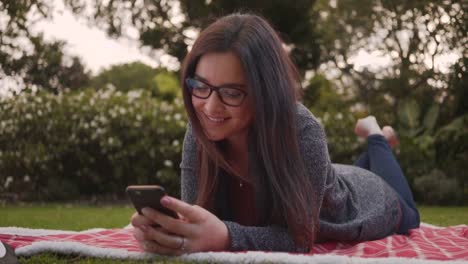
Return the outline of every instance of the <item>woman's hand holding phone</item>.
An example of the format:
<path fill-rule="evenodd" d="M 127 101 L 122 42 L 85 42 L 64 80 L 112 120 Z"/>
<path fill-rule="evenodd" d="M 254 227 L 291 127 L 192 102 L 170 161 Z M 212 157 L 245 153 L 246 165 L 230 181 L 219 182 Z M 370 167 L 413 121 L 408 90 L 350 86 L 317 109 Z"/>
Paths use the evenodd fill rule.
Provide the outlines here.
<path fill-rule="evenodd" d="M 229 249 L 229 236 L 227 227 L 222 221 L 213 214 L 205 209 L 196 205 L 191 205 L 173 197 L 165 196 L 160 201 L 162 206 L 177 213 L 180 218 L 175 218 L 156 210 L 146 207 L 141 210 L 142 214 L 135 213 L 132 217 L 131 223 L 135 227 L 134 236 L 139 242 L 143 249 L 147 251 L 165 255 L 179 255 L 192 252 L 209 251 L 221 251 Z M 151 227 L 155 224 L 159 225 L 159 227 Z"/>

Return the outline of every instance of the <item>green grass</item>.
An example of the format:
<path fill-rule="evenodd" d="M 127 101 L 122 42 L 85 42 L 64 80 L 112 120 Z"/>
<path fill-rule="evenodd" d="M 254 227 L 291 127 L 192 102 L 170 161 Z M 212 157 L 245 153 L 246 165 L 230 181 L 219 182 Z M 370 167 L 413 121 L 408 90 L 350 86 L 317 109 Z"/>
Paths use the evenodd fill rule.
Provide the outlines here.
<path fill-rule="evenodd" d="M 105 264 L 109 263 L 114 264 L 126 264 L 157 263 L 182 264 L 191 263 L 195 262 L 182 261 L 178 261 L 173 259 L 165 259 L 143 260 L 118 260 L 110 259 L 94 258 L 78 256 L 61 255 L 50 253 L 45 253 L 39 255 L 28 258 L 19 258 L 20 263 L 25 264 L 67 264 L 71 263 L 90 264 Z"/>
<path fill-rule="evenodd" d="M 69 256 L 59 255 L 51 253 L 45 253 L 33 257 L 27 258 L 20 258 L 20 263 L 33 264 L 52 264 L 50 263 L 59 264 L 77 263 L 96 264 L 102 264 L 106 263 L 117 264 L 124 264 L 133 263 L 137 264 L 144 263 L 168 263 L 172 264 L 179 263 L 188 263 L 186 262 L 177 261 L 171 260 L 161 260 L 147 261 L 125 260 L 101 259 L 95 258 L 91 258 L 79 256 Z"/>
<path fill-rule="evenodd" d="M 0 215 L 2 215 L 0 222 L 0 226 L 13 226 L 33 228 L 55 229 L 62 230 L 82 230 L 92 228 L 114 228 L 123 227 L 129 223 L 130 218 L 135 210 L 129 206 L 107 206 L 103 207 L 87 206 L 63 205 L 36 205 L 10 206 L 0 207 Z"/>
<path fill-rule="evenodd" d="M 418 207 L 420 212 L 422 222 L 428 223 L 439 226 L 450 226 L 463 224 L 468 225 L 468 206 L 462 207 L 434 207 L 422 206 Z"/>
<path fill-rule="evenodd" d="M 100 207 L 57 204 L 58 205 L 32 205 L 10 206 L 0 206 L 0 226 L 13 226 L 33 228 L 55 229 L 68 230 L 82 230 L 99 227 L 108 228 L 115 228 L 122 227 L 128 224 L 130 218 L 134 211 L 130 206 L 108 206 Z M 463 224 L 468 224 L 468 207 L 434 207 L 420 206 L 421 221 L 440 226 L 447 226 Z M 90 258 L 78 256 L 63 256 L 50 253 L 46 253 L 28 258 L 20 258 L 20 263 L 88 263 L 92 264 L 113 263 L 149 263 L 146 261 L 125 261 L 105 259 Z M 175 260 L 161 258 L 153 261 L 160 263 L 183 263 Z"/>

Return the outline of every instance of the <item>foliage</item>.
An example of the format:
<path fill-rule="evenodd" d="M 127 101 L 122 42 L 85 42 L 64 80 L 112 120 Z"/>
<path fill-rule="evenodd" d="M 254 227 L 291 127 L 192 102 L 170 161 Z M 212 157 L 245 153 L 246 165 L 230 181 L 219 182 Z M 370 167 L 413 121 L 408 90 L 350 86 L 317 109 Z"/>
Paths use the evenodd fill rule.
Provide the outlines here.
<path fill-rule="evenodd" d="M 371 114 L 377 117 L 381 125 L 391 125 L 397 129 L 401 144 L 396 153 L 413 190 L 424 188 L 415 183 L 424 183 L 438 170 L 444 171 L 448 182 L 457 182 L 462 188 L 452 189 L 461 200 L 468 201 L 467 166 L 462 160 L 467 161 L 466 124 L 458 119 L 467 114 L 466 101 L 467 92 L 466 59 L 466 9 L 460 1 L 371 1 L 367 0 L 351 1 L 336 1 L 318 0 L 312 10 L 318 14 L 317 28 L 321 41 L 321 70 L 333 84 L 333 88 L 341 99 L 336 101 L 350 101 L 353 107 L 347 108 L 354 113 L 356 117 Z M 371 61 L 365 62 L 363 66 L 357 66 L 354 57 L 364 51 L 387 60 L 387 64 L 378 67 Z M 445 70 L 435 64 L 437 60 L 446 54 L 455 54 L 461 58 L 453 67 Z M 418 201 L 432 203 L 430 195 L 417 191 Z M 344 106 L 335 108 L 330 105 L 329 114 L 348 106 L 340 102 Z M 443 133 L 451 123 L 454 127 L 450 133 Z M 347 129 L 352 130 L 351 124 Z"/>
<path fill-rule="evenodd" d="M 466 104 L 462 103 L 466 95 L 467 80 L 466 75 L 466 59 L 462 59 L 466 49 L 467 38 L 466 31 L 466 10 L 459 1 L 371 1 L 367 0 L 351 1 L 331 1 L 323 0 L 316 3 L 314 10 L 320 14 L 317 25 L 323 44 L 321 53 L 325 69 L 334 69 L 336 89 L 343 91 L 343 96 L 354 97 L 356 101 L 361 103 L 367 113 L 377 116 L 381 123 L 393 125 L 397 130 L 402 140 L 400 157 L 408 174 L 412 178 L 427 174 L 439 163 L 437 159 L 447 159 L 434 144 L 436 132 L 459 116 L 467 113 Z M 388 60 L 388 65 L 377 67 L 371 62 L 367 62 L 367 66 L 356 67 L 352 57 L 364 50 Z M 442 56 L 451 53 L 456 54 L 461 57 L 460 61 L 446 73 L 436 66 L 435 61 Z M 458 143 L 453 142 L 455 147 Z"/>
<path fill-rule="evenodd" d="M 142 89 L 153 93 L 156 89 L 155 84 L 152 80 L 158 71 L 149 66 L 140 62 L 132 62 L 134 63 L 129 63 L 113 65 L 108 69 L 103 70 L 96 76 L 91 79 L 91 86 L 97 89 L 103 89 L 110 84 L 115 87 L 115 89 L 122 92 L 126 92 L 137 89 Z"/>
<path fill-rule="evenodd" d="M 156 84 L 157 90 L 157 95 L 161 98 L 170 101 L 174 100 L 176 98 L 182 98 L 182 90 L 180 89 L 181 85 L 180 86 L 179 82 L 174 73 L 167 71 L 163 71 L 161 70 L 153 79 L 153 80 Z"/>
<path fill-rule="evenodd" d="M 323 62 L 331 62 L 340 72 L 340 77 L 351 81 L 353 85 L 345 84 L 350 88 L 367 103 L 371 112 L 384 112 L 394 108 L 394 114 L 402 98 L 409 97 L 418 98 L 420 102 L 431 103 L 436 99 L 443 100 L 447 84 L 446 76 L 434 62 L 441 56 L 452 53 L 462 57 L 467 42 L 466 29 L 466 13 L 459 1 L 419 1 L 415 2 L 401 1 L 371 1 L 367 0 L 351 1 L 336 1 L 333 6 L 330 1 L 324 0 L 318 2 L 314 9 L 320 13 L 319 21 L 317 30 L 321 33 L 323 43 L 322 48 Z M 388 65 L 377 68 L 370 61 L 367 66 L 356 68 L 351 58 L 363 50 L 365 50 L 388 60 Z"/>
<path fill-rule="evenodd" d="M 436 127 L 441 111 L 439 105 L 435 103 L 428 109 L 424 111 L 418 102 L 412 99 L 406 99 L 399 110 L 399 117 L 401 121 L 399 127 L 401 143 L 399 158 L 410 182 L 414 181 L 413 185 L 419 199 L 430 204 L 451 202 L 453 204 L 463 201 L 468 202 L 468 183 L 467 179 L 468 173 L 464 170 L 459 168 L 467 167 L 465 164 L 468 157 L 468 115 L 464 115 L 441 127 Z"/>
<path fill-rule="evenodd" d="M 437 170 L 433 170 L 430 174 L 420 177 L 415 180 L 415 189 L 418 194 L 423 197 L 426 204 L 456 204 L 461 202 L 462 198 L 463 190 L 461 190 L 462 186 L 461 187 L 456 178 L 448 178 L 443 171 Z"/>
<path fill-rule="evenodd" d="M 352 111 L 353 102 L 338 94 L 333 84 L 324 75 L 318 74 L 309 80 L 308 85 L 304 88 L 303 95 L 303 102 L 318 119 L 326 131 L 328 146 L 332 161 L 338 163 L 351 164 L 357 159 L 357 155 L 361 152 L 362 147 L 353 131 L 354 125 L 360 112 Z"/>
<path fill-rule="evenodd" d="M 391 125 L 396 128 L 401 142 L 396 154 L 419 201 L 429 201 L 421 190 L 436 171 L 443 171 L 447 182 L 455 182 L 462 187 L 455 190 L 464 202 L 468 200 L 467 137 L 468 94 L 467 63 L 467 3 L 455 0 L 419 1 L 384 0 L 380 1 L 360 0 L 331 1 L 327 0 L 273 1 L 260 0 L 256 1 L 224 0 L 216 1 L 194 0 L 142 1 L 130 0 L 89 2 L 84 0 L 63 0 L 65 6 L 78 16 L 103 29 L 112 37 L 128 36 L 136 32 L 142 46 L 149 47 L 154 54 L 170 54 L 176 63 L 181 62 L 200 30 L 216 17 L 237 11 L 251 11 L 261 14 L 271 22 L 283 38 L 286 47 L 306 78 L 304 102 L 320 120 L 327 130 L 330 150 L 333 162 L 351 163 L 362 148 L 352 132 L 355 119 L 369 114 L 376 115 L 381 125 Z M 63 70 L 63 64 L 72 65 L 61 52 L 63 43 L 44 43 L 39 35 L 33 53 L 24 53 L 15 41 L 25 36 L 34 44 L 27 28 L 33 13 L 40 19 L 49 19 L 53 5 L 44 0 L 16 1 L 0 1 L 0 14 L 7 14 L 7 24 L 0 35 L 0 74 L 20 75 L 28 83 L 40 85 L 54 92 L 66 87 L 88 86 L 78 60 L 74 61 L 73 67 Z M 92 87 L 103 87 L 110 83 L 121 93 L 130 93 L 136 88 L 144 89 L 146 96 L 152 95 L 169 102 L 180 99 L 179 85 L 173 73 L 163 70 L 156 70 L 139 64 L 114 66 L 93 79 Z M 365 51 L 386 61 L 385 66 L 370 60 L 359 66 L 354 58 Z M 436 62 L 444 55 L 458 56 L 458 61 L 450 68 L 439 67 Z M 50 142 L 45 140 L 43 145 L 34 142 L 27 150 L 40 156 L 48 150 Z M 68 188 L 71 194 L 76 185 L 63 183 L 62 188 Z M 28 121 L 40 129 L 39 120 Z M 80 113 L 85 111 L 74 105 L 73 111 Z M 100 153 L 94 147 L 86 153 Z M 25 119 L 19 115 L 30 113 L 25 111 L 14 118 Z M 24 133 L 19 138 L 28 138 L 30 134 Z M 93 170 L 96 175 L 101 175 L 102 171 Z M 12 119 L 0 113 L 1 118 Z M 85 144 L 74 148 L 89 147 Z M 50 116 L 51 123 L 56 116 Z"/>
<path fill-rule="evenodd" d="M 396 128 L 401 143 L 395 154 L 403 169 L 418 201 L 429 204 L 458 204 L 468 201 L 467 171 L 459 168 L 464 168 L 468 159 L 468 115 L 460 117 L 441 127 L 436 127 L 442 112 L 439 104 L 434 103 L 427 109 L 423 110 L 418 101 L 410 98 L 403 101 L 398 112 L 399 124 Z M 353 131 L 356 120 L 366 114 L 366 110 L 360 104 L 351 98 L 338 94 L 333 82 L 327 80 L 325 76 L 318 74 L 311 78 L 304 90 L 303 97 L 304 103 L 320 121 L 326 130 L 329 150 L 333 162 L 351 164 L 358 158 L 358 154 L 364 151 L 362 142 L 358 141 Z"/>
<path fill-rule="evenodd" d="M 450 116 L 458 117 L 467 113 L 468 113 L 468 89 L 465 88 L 468 82 L 468 56 L 464 56 L 457 61 L 451 68 L 451 71 L 448 77 L 449 81 L 447 95 L 448 93 L 448 99 L 445 103 L 444 108 L 446 111 L 446 115 L 444 115 L 444 120 L 446 120 L 445 124 L 446 123 L 450 122 L 450 118 L 445 118 Z"/>
<path fill-rule="evenodd" d="M 111 85 L 118 91 L 126 92 L 137 89 L 142 89 L 149 92 L 153 97 L 157 97 L 168 101 L 172 101 L 177 97 L 181 98 L 182 96 L 178 79 L 175 73 L 162 68 L 155 69 L 147 65 L 140 62 L 133 62 L 124 64 L 114 65 L 107 69 L 101 72 L 91 80 L 91 86 L 97 89 Z"/>
<path fill-rule="evenodd" d="M 23 94 L 0 103 L 0 172 L 0 193 L 15 193 L 22 199 L 38 199 L 42 200 L 88 198 L 98 194 L 102 196 L 114 194 L 121 196 L 127 184 L 160 184 L 166 187 L 172 194 L 177 195 L 179 191 L 178 178 L 181 146 L 186 124 L 185 117 L 181 100 L 177 99 L 172 103 L 153 98 L 147 91 L 135 90 L 124 93 L 110 88 L 96 91 L 89 89 L 85 91 L 73 93 L 61 93 L 55 96 L 47 93 L 38 93 L 37 95 Z"/>
<path fill-rule="evenodd" d="M 460 186 L 463 188 L 464 201 L 468 203 L 468 170 L 466 169 L 468 157 L 468 114 L 459 117 L 437 131 L 435 135 L 435 141 L 434 143 L 437 150 L 436 154 L 436 158 L 441 169 L 451 178 L 455 178 Z"/>
<path fill-rule="evenodd" d="M 58 41 L 46 42 L 41 34 L 34 34 L 29 31 L 29 28 L 34 19 L 46 19 L 51 17 L 49 15 L 51 8 L 50 4 L 43 1 L 18 1 L 0 0 L 0 17 L 5 24 L 0 23 L 0 79 L 11 78 L 16 79 L 20 83 L 19 88 L 30 87 L 35 87 L 51 91 L 55 93 L 66 88 L 75 89 L 85 86 L 89 80 L 89 74 L 85 69 L 78 57 L 74 57 L 66 56 L 63 51 L 64 46 L 64 42 Z M 18 87 L 10 87 L 15 91 Z M 9 88 L 4 85 L 3 89 Z"/>

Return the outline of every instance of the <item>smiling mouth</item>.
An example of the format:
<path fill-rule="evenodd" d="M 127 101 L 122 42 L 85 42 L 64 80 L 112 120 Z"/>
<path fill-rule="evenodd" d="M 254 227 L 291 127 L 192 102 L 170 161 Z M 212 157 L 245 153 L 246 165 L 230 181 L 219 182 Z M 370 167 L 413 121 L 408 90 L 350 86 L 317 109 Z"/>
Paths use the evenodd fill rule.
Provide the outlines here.
<path fill-rule="evenodd" d="M 206 118 L 211 121 L 217 123 L 221 123 L 227 120 L 228 119 L 230 118 L 226 118 L 212 117 L 205 114 Z"/>

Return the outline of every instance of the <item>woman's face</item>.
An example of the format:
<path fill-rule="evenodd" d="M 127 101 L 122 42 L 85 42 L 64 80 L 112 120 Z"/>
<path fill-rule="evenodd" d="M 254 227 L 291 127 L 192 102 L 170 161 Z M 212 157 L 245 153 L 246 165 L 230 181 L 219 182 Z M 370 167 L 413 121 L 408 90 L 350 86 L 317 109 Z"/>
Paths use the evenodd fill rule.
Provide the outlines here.
<path fill-rule="evenodd" d="M 253 115 L 253 110 L 248 94 L 239 106 L 230 106 L 225 104 L 221 101 L 218 92 L 212 91 L 211 95 L 206 99 L 202 99 L 192 96 L 192 103 L 195 109 L 197 115 L 208 139 L 214 141 L 218 141 L 226 139 L 234 143 L 246 139 Z M 233 87 L 248 92 L 246 81 L 241 63 L 238 57 L 233 52 L 227 52 L 223 53 L 208 53 L 202 56 L 197 65 L 194 78 L 199 80 L 209 85 L 217 87 Z"/>

